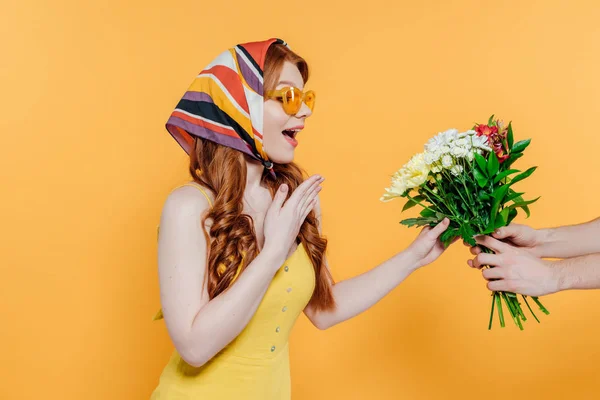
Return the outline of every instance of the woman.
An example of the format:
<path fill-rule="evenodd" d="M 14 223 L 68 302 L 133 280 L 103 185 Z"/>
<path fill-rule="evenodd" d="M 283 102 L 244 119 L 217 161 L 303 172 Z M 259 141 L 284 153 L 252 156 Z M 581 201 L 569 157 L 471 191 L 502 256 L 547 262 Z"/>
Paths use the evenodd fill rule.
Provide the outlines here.
<path fill-rule="evenodd" d="M 371 307 L 415 270 L 435 260 L 444 250 L 437 238 L 448 226 L 447 220 L 432 229 L 425 228 L 409 248 L 362 275 L 337 283 L 333 282 L 325 260 L 326 240 L 321 236 L 318 194 L 324 179 L 317 174 L 305 180 L 301 170 L 293 161 L 296 137 L 313 111 L 315 94 L 303 89 L 309 75 L 307 63 L 279 39 L 242 44 L 223 53 L 198 75 L 167 122 L 167 129 L 190 156 L 190 172 L 194 181 L 172 190 L 164 205 L 158 244 L 159 277 L 162 309 L 156 317 L 164 319 L 175 350 L 151 399 L 243 399 L 278 400 L 291 398 L 287 336 L 302 310 L 317 328 L 325 329 L 357 315 Z"/>

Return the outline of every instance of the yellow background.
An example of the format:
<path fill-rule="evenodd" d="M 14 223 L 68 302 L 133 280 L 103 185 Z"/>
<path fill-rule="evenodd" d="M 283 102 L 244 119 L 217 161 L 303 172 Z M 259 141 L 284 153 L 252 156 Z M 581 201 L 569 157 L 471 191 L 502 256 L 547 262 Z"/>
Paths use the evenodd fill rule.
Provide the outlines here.
<path fill-rule="evenodd" d="M 513 122 L 517 139 L 532 137 L 532 144 L 516 167 L 540 166 L 537 172 L 519 187 L 531 197 L 542 196 L 528 222 L 538 227 L 587 221 L 598 216 L 600 72 L 600 5 L 595 1 L 455 1 L 283 2 L 249 1 L 208 2 L 188 1 L 65 2 L 3 1 L 0 23 L 2 55 L 0 64 L 1 206 L 0 399 L 148 399 L 173 348 L 163 322 L 150 321 L 159 306 L 156 258 L 156 227 L 165 196 L 176 185 L 188 180 L 186 156 L 165 130 L 163 124 L 193 78 L 214 56 L 237 43 L 280 36 L 309 61 L 313 74 L 308 86 L 318 91 L 317 110 L 298 140 L 297 159 L 308 171 L 326 176 L 322 198 L 325 233 L 330 240 L 329 259 L 336 280 L 353 277 L 407 247 L 418 231 L 399 226 L 398 221 L 414 214 L 400 212 L 403 202 L 382 203 L 378 200 L 391 175 L 436 132 L 450 128 L 466 129 L 493 113 Z M 458 243 L 432 265 L 417 272 L 371 310 L 326 332 L 316 330 L 302 315 L 291 337 L 293 399 L 526 399 L 597 398 L 599 374 L 600 291 L 566 292 L 543 298 L 552 315 L 543 317 L 541 326 L 528 321 L 522 333 L 512 325 L 487 331 L 490 298 L 479 273 L 466 267 L 467 249 Z"/>

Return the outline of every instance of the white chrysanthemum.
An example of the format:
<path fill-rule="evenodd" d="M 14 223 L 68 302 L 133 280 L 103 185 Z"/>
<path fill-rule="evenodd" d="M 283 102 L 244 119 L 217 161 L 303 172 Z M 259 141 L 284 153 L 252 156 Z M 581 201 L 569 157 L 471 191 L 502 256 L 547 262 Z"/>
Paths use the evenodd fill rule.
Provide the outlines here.
<path fill-rule="evenodd" d="M 427 164 L 430 165 L 431 165 L 439 159 L 439 155 L 436 153 L 426 152 L 424 155 L 424 159 Z"/>
<path fill-rule="evenodd" d="M 456 139 L 455 144 L 456 146 L 466 148 L 470 147 L 470 143 L 465 138 L 461 138 L 457 140 Z"/>
<path fill-rule="evenodd" d="M 442 133 L 445 137 L 446 139 L 446 143 L 450 143 L 457 139 L 458 133 L 459 133 L 457 129 L 450 129 Z"/>
<path fill-rule="evenodd" d="M 483 149 L 481 150 L 491 151 L 491 149 L 488 145 L 488 138 L 485 136 L 472 136 L 472 146 L 477 149 Z"/>
<path fill-rule="evenodd" d="M 444 146 L 449 144 L 456 139 L 459 131 L 455 129 L 451 129 L 444 132 L 439 133 L 428 141 L 425 147 L 426 152 L 434 153 L 440 150 Z"/>
<path fill-rule="evenodd" d="M 448 168 L 452 167 L 453 163 L 453 159 L 450 155 L 446 155 L 444 156 L 443 156 L 441 161 L 444 168 Z"/>
<path fill-rule="evenodd" d="M 446 144 L 446 140 L 444 136 L 442 134 L 438 134 L 432 138 L 425 144 L 425 148 L 426 152 L 433 153 L 437 152 L 441 147 L 442 146 Z"/>
<path fill-rule="evenodd" d="M 459 158 L 466 157 L 466 156 L 469 151 L 466 147 L 465 147 L 455 146 L 457 147 L 453 147 L 451 151 L 451 154 Z"/>
<path fill-rule="evenodd" d="M 459 174 L 463 172 L 463 169 L 462 165 L 457 165 L 459 164 L 455 165 L 450 169 L 450 171 L 454 176 L 458 176 Z"/>

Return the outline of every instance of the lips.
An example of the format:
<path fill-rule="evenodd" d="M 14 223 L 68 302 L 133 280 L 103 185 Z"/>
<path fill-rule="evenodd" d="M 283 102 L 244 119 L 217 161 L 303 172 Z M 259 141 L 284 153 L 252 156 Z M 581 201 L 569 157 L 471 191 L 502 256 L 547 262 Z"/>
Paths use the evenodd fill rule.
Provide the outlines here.
<path fill-rule="evenodd" d="M 282 131 L 282 133 L 283 135 L 293 139 L 295 139 L 296 135 L 305 127 L 302 126 L 298 126 L 290 128 L 289 128 Z"/>
<path fill-rule="evenodd" d="M 287 142 L 294 147 L 295 147 L 299 144 L 295 138 L 298 133 L 303 129 L 303 126 L 296 126 L 298 127 L 294 127 L 287 129 L 283 130 L 282 133 Z"/>

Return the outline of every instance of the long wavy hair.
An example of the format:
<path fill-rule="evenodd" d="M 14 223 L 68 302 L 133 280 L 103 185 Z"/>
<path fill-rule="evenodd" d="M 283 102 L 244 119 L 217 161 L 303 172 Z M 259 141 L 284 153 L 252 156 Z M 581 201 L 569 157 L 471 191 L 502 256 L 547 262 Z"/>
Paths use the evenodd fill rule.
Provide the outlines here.
<path fill-rule="evenodd" d="M 247 169 L 244 154 L 234 149 L 196 137 L 193 149 L 190 153 L 189 171 L 194 181 L 212 191 L 215 196 L 214 206 L 202 217 L 202 227 L 208 218 L 213 222 L 205 236 L 209 245 L 207 265 L 206 283 L 210 299 L 215 297 L 231 286 L 240 264 L 242 272 L 258 254 L 257 240 L 252 218 L 243 212 L 243 197 L 246 184 Z M 299 231 L 298 240 L 304 245 L 315 271 L 316 283 L 310 304 L 320 310 L 330 310 L 336 308 L 332 292 L 333 280 L 323 261 L 327 246 L 327 240 L 319 234 L 317 219 L 314 210 L 308 214 Z M 265 60 L 264 77 L 264 90 L 274 90 L 286 60 L 297 66 L 305 83 L 309 78 L 309 69 L 305 60 L 283 45 L 273 43 L 267 52 Z M 289 186 L 288 196 L 305 180 L 306 172 L 293 162 L 286 164 L 273 163 L 277 178 L 273 178 L 268 172 L 264 171 L 261 180 L 273 196 L 281 184 L 285 183 Z"/>

